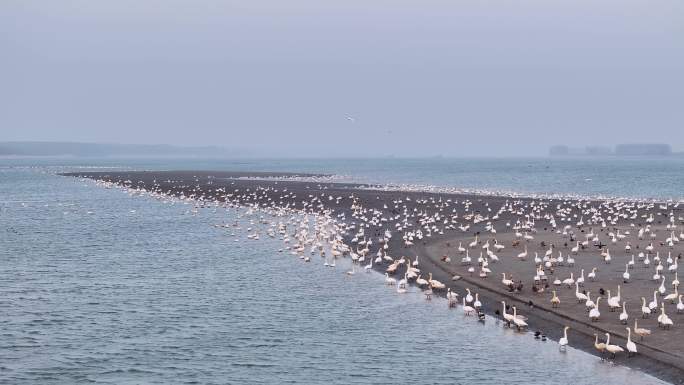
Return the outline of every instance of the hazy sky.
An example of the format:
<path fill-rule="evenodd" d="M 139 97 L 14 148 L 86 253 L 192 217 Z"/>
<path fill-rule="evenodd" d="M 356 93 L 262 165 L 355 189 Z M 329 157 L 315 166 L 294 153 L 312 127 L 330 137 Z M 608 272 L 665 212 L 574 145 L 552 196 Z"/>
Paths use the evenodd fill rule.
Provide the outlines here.
<path fill-rule="evenodd" d="M 198 0 L 107 0 L 57 1 L 1 0 L 0 5 L 0 140 L 47 140 L 237 146 L 274 155 L 450 155 L 544 155 L 551 144 L 611 144 L 627 142 L 670 142 L 675 149 L 684 149 L 684 0 L 539 0 L 535 1 L 435 0 L 268 0 L 220 1 Z"/>

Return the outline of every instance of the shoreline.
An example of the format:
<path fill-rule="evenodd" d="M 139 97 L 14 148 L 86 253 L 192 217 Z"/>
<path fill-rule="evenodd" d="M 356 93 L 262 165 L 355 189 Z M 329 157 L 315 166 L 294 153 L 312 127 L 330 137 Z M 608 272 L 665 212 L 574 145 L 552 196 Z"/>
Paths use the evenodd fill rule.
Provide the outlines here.
<path fill-rule="evenodd" d="M 602 301 L 601 316 L 615 320 L 590 323 L 582 306 L 578 312 L 566 287 L 557 288 L 562 304 L 559 309 L 552 309 L 549 300 L 550 290 L 542 295 L 533 294 L 529 288 L 534 266 L 529 263 L 516 264 L 515 256 L 523 249 L 510 246 L 515 239 L 512 232 L 499 232 L 491 235 L 506 246 L 501 253 L 501 262 L 491 263 L 490 267 L 497 272 L 485 279 L 468 275 L 466 267 L 459 264 L 461 257 L 453 250 L 459 241 L 467 244 L 473 240 L 473 234 L 481 234 L 486 221 L 475 224 L 467 231 L 444 231 L 444 235 L 436 233 L 408 248 L 404 246 L 399 232 L 389 242 L 390 249 L 397 258 L 404 254 L 412 258 L 419 254 L 421 274 L 433 273 L 435 278 L 461 293 L 468 286 L 482 295 L 483 310 L 491 316 L 500 306 L 500 300 L 513 301 L 528 318 L 529 331 L 539 330 L 555 341 L 559 339 L 563 324 L 571 327 L 569 338 L 571 346 L 595 354 L 593 333 L 608 330 L 624 347 L 625 327 L 617 322 L 618 312 L 609 312 Z M 446 200 L 472 202 L 468 207 L 474 212 L 484 212 L 512 200 L 521 201 L 523 205 L 539 201 L 574 201 L 570 199 L 529 198 L 408 191 L 369 190 L 361 188 L 362 184 L 315 181 L 271 180 L 244 178 L 261 174 L 201 171 L 136 172 L 130 171 L 112 172 L 68 172 L 60 175 L 89 178 L 131 187 L 139 187 L 171 194 L 251 204 L 268 207 L 267 198 L 245 196 L 241 198 L 230 193 L 229 189 L 245 191 L 261 191 L 273 201 L 286 189 L 300 197 L 287 202 L 295 209 L 305 193 L 344 197 L 340 202 L 333 200 L 329 203 L 319 199 L 321 205 L 336 215 L 344 213 L 347 221 L 361 223 L 352 213 L 349 196 L 355 196 L 366 208 L 381 211 L 387 215 L 400 215 L 401 210 L 389 207 L 398 201 L 409 202 L 417 209 L 416 201 L 424 199 L 430 203 L 419 205 L 423 210 L 443 204 Z M 653 317 L 643 321 L 654 333 L 642 343 L 635 338 L 640 353 L 633 358 L 619 357 L 615 363 L 640 370 L 675 384 L 684 384 L 684 336 L 679 326 L 684 317 L 672 312 L 670 307 L 667 312 L 674 320 L 673 330 L 664 331 L 652 326 Z M 521 294 L 508 293 L 499 281 L 501 271 L 511 274 L 524 281 L 525 288 Z M 598 251 L 590 247 L 585 255 L 578 255 L 576 265 L 572 268 L 559 266 L 556 270 L 578 271 L 582 267 L 590 269 Z M 624 271 L 624 264 L 616 262 L 612 265 L 600 266 L 599 274 L 611 274 L 611 270 Z M 635 312 L 639 308 L 636 302 L 628 301 L 630 311 L 629 326 L 633 326 L 634 317 L 641 320 Z M 661 335 L 664 344 L 679 345 L 681 349 L 675 352 L 669 345 L 662 349 L 656 346 L 659 342 L 655 335 Z M 268 173 L 269 177 L 308 176 L 300 173 Z M 555 234 L 541 230 L 535 241 L 551 239 Z M 479 242 L 473 250 L 473 260 L 477 259 L 483 242 Z M 631 285 L 643 288 L 654 286 L 648 280 Z M 449 255 L 452 259 L 451 265 L 440 261 L 443 255 Z M 458 221 L 462 221 L 468 210 L 458 210 Z M 604 281 L 603 285 L 612 287 L 616 280 Z M 380 235 L 378 229 L 369 237 L 374 240 Z M 382 264 L 375 269 L 383 273 L 387 265 Z M 352 233 L 343 238 L 351 245 Z M 530 299 L 535 303 L 533 309 L 526 305 Z M 454 275 L 462 276 L 459 281 L 451 281 Z M 164 177 L 173 177 L 165 181 L 160 181 Z M 374 248 L 370 255 L 375 258 Z"/>
<path fill-rule="evenodd" d="M 684 203 L 684 197 L 676 198 L 671 197 L 666 199 L 662 198 L 648 197 L 637 197 L 602 196 L 600 195 L 594 196 L 578 194 L 546 193 L 514 192 L 516 191 L 457 188 L 453 188 L 442 186 L 398 184 L 356 183 L 363 189 L 374 190 L 374 191 L 422 193 L 449 195 L 458 195 L 475 196 L 486 198 L 533 199 L 560 200 L 595 201 L 641 202 L 664 203 Z"/>
<path fill-rule="evenodd" d="M 418 193 L 449 195 L 475 196 L 485 198 L 534 199 L 561 200 L 634 202 L 669 203 L 684 205 L 684 196 L 676 197 L 640 197 L 597 195 L 585 195 L 577 193 L 544 193 L 522 192 L 510 190 L 498 190 L 474 188 L 458 188 L 441 185 L 437 185 L 398 183 L 379 183 L 360 180 L 347 175 L 324 173 L 296 172 L 246 171 L 183 170 L 168 170 L 122 169 L 118 167 L 92 167 L 95 169 L 107 169 L 107 171 L 98 171 L 102 174 L 141 173 L 153 173 L 161 175 L 179 175 L 193 173 L 199 175 L 212 175 L 217 178 L 274 181 L 292 181 L 316 183 L 332 183 L 353 186 L 359 189 L 374 191 Z M 56 175 L 73 176 L 90 173 L 88 171 L 73 171 L 65 172 L 59 171 Z M 62 166 L 66 168 L 90 169 L 91 167 L 84 167 Z"/>

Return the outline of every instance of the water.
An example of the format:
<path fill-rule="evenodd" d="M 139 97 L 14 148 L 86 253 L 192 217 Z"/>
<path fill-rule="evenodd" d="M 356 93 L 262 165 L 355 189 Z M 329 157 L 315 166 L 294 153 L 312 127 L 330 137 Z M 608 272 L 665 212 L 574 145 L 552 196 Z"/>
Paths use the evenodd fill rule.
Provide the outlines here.
<path fill-rule="evenodd" d="M 604 384 L 638 383 L 659 385 L 660 380 L 630 369 L 600 363 L 598 358 L 573 349 L 562 355 L 554 342 L 543 343 L 490 322 L 484 326 L 454 310 L 449 310 L 441 299 L 427 303 L 417 292 L 401 296 L 384 286 L 380 273 L 345 275 L 346 267 L 326 268 L 318 258 L 308 265 L 290 254 L 277 252 L 281 241 L 264 237 L 259 241 L 248 241 L 242 232 L 238 240 L 212 225 L 230 220 L 234 211 L 203 209 L 198 216 L 189 215 L 187 205 L 166 203 L 146 197 L 132 197 L 119 190 L 96 187 L 92 182 L 51 175 L 52 168 L 0 168 L 0 382 L 13 384 L 142 383 L 306 383 L 376 384 L 381 383 L 508 383 L 585 384 L 594 383 L 597 378 Z M 287 164 L 271 164 L 256 162 L 263 169 L 286 168 Z M 158 168 L 175 168 L 179 163 L 159 161 Z M 144 167 L 148 164 L 119 161 L 127 167 Z M 245 162 L 242 169 L 254 168 L 254 163 Z"/>
<path fill-rule="evenodd" d="M 432 159 L 305 159 L 270 160 L 257 159 L 237 160 L 205 159 L 89 159 L 64 159 L 42 160 L 41 164 L 73 166 L 123 167 L 133 169 L 200 169 L 244 171 L 288 171 L 337 174 L 349 177 L 354 181 L 368 183 L 418 184 L 453 187 L 476 190 L 502 191 L 523 194 L 557 194 L 596 197 L 624 197 L 629 198 L 684 199 L 684 161 L 684 157 L 654 158 L 643 157 L 625 158 L 606 157 L 590 158 L 475 159 L 436 158 Z M 28 166 L 36 164 L 35 159 L 0 160 L 0 165 Z"/>

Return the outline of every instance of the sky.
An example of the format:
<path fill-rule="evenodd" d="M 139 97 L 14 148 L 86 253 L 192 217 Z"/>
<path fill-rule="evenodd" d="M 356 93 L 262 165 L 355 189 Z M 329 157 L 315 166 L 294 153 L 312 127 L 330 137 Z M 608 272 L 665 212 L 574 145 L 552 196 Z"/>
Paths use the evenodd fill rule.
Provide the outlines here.
<path fill-rule="evenodd" d="M 252 0 L 236 1 L 188 0 L 102 0 L 58 1 L 4 0 L 0 2 L 0 140 L 28 140 L 223 146 L 244 149 L 266 156 L 533 156 L 546 154 L 550 145 L 561 143 L 576 146 L 644 142 L 670 143 L 675 150 L 684 150 L 684 7 L 682 0 L 500 0 Z"/>

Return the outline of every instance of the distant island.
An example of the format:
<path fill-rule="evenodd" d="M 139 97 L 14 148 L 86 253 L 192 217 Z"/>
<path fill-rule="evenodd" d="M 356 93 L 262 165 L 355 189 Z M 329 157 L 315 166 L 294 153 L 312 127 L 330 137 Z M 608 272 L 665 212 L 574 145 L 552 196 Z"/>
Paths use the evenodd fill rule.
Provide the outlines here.
<path fill-rule="evenodd" d="M 606 146 L 597 146 L 571 147 L 564 145 L 554 145 L 549 150 L 549 156 L 666 156 L 681 155 L 681 153 L 675 153 L 669 144 L 619 144 L 613 148 Z"/>
<path fill-rule="evenodd" d="M 172 157 L 235 157 L 248 155 L 245 151 L 231 150 L 216 146 L 186 147 L 167 145 L 121 144 L 91 143 L 65 142 L 0 142 L 0 156 L 63 156 L 86 157 L 110 157 L 133 156 L 149 157 L 149 156 Z"/>

